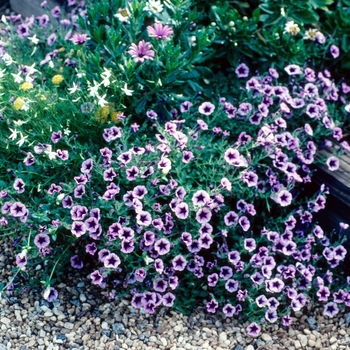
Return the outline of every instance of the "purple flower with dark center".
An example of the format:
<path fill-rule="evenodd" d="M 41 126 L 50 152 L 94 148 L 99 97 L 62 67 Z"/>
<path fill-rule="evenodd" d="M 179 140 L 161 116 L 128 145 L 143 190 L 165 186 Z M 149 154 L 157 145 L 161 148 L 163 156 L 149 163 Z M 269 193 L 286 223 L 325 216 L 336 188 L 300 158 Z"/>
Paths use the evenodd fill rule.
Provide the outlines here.
<path fill-rule="evenodd" d="M 246 328 L 247 332 L 248 335 L 255 338 L 256 336 L 257 338 L 260 334 L 261 329 L 259 325 L 257 323 L 253 322 Z"/>
<path fill-rule="evenodd" d="M 16 255 L 16 262 L 17 268 L 18 266 L 21 270 L 22 269 L 26 266 L 28 260 L 27 258 L 26 251 L 24 251 Z"/>
<path fill-rule="evenodd" d="M 196 219 L 199 223 L 203 224 L 209 222 L 212 216 L 212 214 L 210 210 L 208 208 L 204 207 L 198 210 L 196 214 Z"/>
<path fill-rule="evenodd" d="M 167 282 L 165 280 L 161 279 L 158 279 L 153 282 L 153 288 L 155 291 L 162 292 L 162 293 L 165 292 L 165 291 L 167 287 Z"/>
<path fill-rule="evenodd" d="M 30 34 L 29 30 L 29 26 L 25 24 L 21 24 L 17 26 L 17 33 L 20 38 L 24 38 L 29 36 Z"/>
<path fill-rule="evenodd" d="M 130 182 L 131 181 L 135 180 L 137 175 L 139 174 L 139 169 L 135 166 L 130 167 L 132 168 L 126 169 L 127 178 Z M 149 175 L 151 175 L 150 173 Z"/>
<path fill-rule="evenodd" d="M 192 158 L 194 158 L 194 156 L 192 152 L 190 151 L 183 151 L 183 153 L 182 162 L 186 164 L 189 163 Z"/>
<path fill-rule="evenodd" d="M 193 105 L 190 101 L 186 101 L 180 104 L 180 110 L 183 114 L 184 113 L 188 112 L 191 106 L 193 106 Z"/>
<path fill-rule="evenodd" d="M 192 253 L 196 253 L 200 251 L 201 249 L 202 248 L 200 243 L 199 240 L 193 239 L 195 240 L 192 240 L 190 244 L 187 246 L 189 251 Z"/>
<path fill-rule="evenodd" d="M 338 260 L 342 260 L 345 259 L 346 253 L 347 255 L 347 251 L 342 245 L 338 245 L 340 246 L 335 247 L 333 251 L 334 255 L 334 259 Z"/>
<path fill-rule="evenodd" d="M 202 234 L 199 238 L 198 240 L 201 247 L 205 249 L 209 249 L 212 243 L 213 243 L 213 239 L 211 235 L 209 234 Z"/>
<path fill-rule="evenodd" d="M 276 310 L 274 310 L 268 309 L 265 314 L 265 319 L 271 323 L 272 323 L 276 322 L 278 318 Z"/>
<path fill-rule="evenodd" d="M 187 232 L 183 232 L 181 236 L 182 241 L 188 246 L 192 243 L 192 236 L 191 234 Z"/>
<path fill-rule="evenodd" d="M 24 204 L 23 204 L 20 202 L 15 202 L 11 205 L 10 210 L 10 214 L 14 217 L 22 217 L 26 215 L 27 215 L 28 211 Z"/>
<path fill-rule="evenodd" d="M 132 192 L 133 196 L 139 199 L 143 199 L 143 198 L 148 192 L 147 188 L 145 186 L 139 185 L 134 188 Z"/>
<path fill-rule="evenodd" d="M 289 65 L 284 68 L 285 70 L 288 74 L 289 75 L 298 75 L 302 74 L 302 70 L 301 70 L 300 66 L 294 64 L 290 64 L 292 65 Z"/>
<path fill-rule="evenodd" d="M 239 264 L 238 263 L 241 259 L 240 253 L 237 251 L 232 251 L 228 253 L 228 258 L 231 264 L 235 265 Z"/>
<path fill-rule="evenodd" d="M 83 185 L 78 185 L 74 190 L 74 197 L 77 198 L 82 198 L 85 193 L 85 186 Z"/>
<path fill-rule="evenodd" d="M 114 168 L 110 168 L 106 170 L 105 170 L 103 175 L 104 181 L 113 181 L 113 180 L 116 176 L 116 174 L 114 170 L 112 169 Z"/>
<path fill-rule="evenodd" d="M 211 234 L 213 232 L 213 228 L 210 224 L 206 223 L 204 224 L 203 224 L 199 230 L 200 234 L 202 235 L 207 234 Z"/>
<path fill-rule="evenodd" d="M 183 202 L 181 202 L 175 206 L 175 214 L 178 218 L 182 219 L 186 219 L 188 217 L 189 213 L 189 209 L 187 203 Z"/>
<path fill-rule="evenodd" d="M 284 283 L 282 280 L 276 277 L 270 280 L 266 280 L 265 282 L 266 290 L 271 293 L 280 293 L 283 289 L 285 284 Z"/>
<path fill-rule="evenodd" d="M 334 156 L 332 156 L 328 158 L 326 162 L 327 165 L 329 170 L 331 171 L 335 171 L 339 169 L 340 163 L 338 158 Z"/>
<path fill-rule="evenodd" d="M 95 242 L 93 242 L 91 243 L 86 245 L 85 249 L 87 253 L 91 254 L 89 255 L 94 255 L 96 253 L 97 249 Z"/>
<path fill-rule="evenodd" d="M 172 265 L 175 271 L 183 271 L 185 269 L 187 262 L 185 258 L 181 255 L 177 255 L 172 261 Z"/>
<path fill-rule="evenodd" d="M 330 50 L 330 52 L 333 58 L 338 58 L 339 56 L 339 52 L 340 54 L 339 48 L 335 45 L 331 45 Z"/>
<path fill-rule="evenodd" d="M 103 249 L 99 251 L 98 256 L 99 261 L 104 262 L 105 258 L 110 254 L 111 254 L 109 250 L 107 249 Z"/>
<path fill-rule="evenodd" d="M 59 18 L 61 14 L 61 11 L 59 6 L 55 6 L 51 11 L 52 16 L 55 18 Z"/>
<path fill-rule="evenodd" d="M 139 211 L 137 214 L 136 218 L 137 220 L 137 224 L 141 226 L 149 226 L 152 222 L 152 218 L 149 212 L 145 211 Z"/>
<path fill-rule="evenodd" d="M 126 254 L 129 254 L 134 251 L 134 241 L 131 240 L 131 241 L 123 239 L 121 243 L 121 251 Z"/>
<path fill-rule="evenodd" d="M 101 285 L 103 281 L 103 277 L 102 276 L 98 270 L 95 270 L 94 272 L 90 274 L 90 277 L 92 281 L 92 283 L 97 285 Z"/>
<path fill-rule="evenodd" d="M 110 142 L 119 138 L 122 136 L 121 132 L 121 128 L 114 126 L 113 127 L 104 129 L 103 136 L 106 142 Z"/>
<path fill-rule="evenodd" d="M 220 269 L 220 275 L 219 273 L 220 278 L 225 279 L 223 280 L 228 280 L 233 275 L 233 271 L 231 267 L 227 266 L 222 266 Z"/>
<path fill-rule="evenodd" d="M 48 36 L 47 40 L 47 44 L 48 46 L 52 46 L 57 40 L 57 37 L 55 33 L 53 33 L 49 36 Z"/>
<path fill-rule="evenodd" d="M 217 308 L 218 308 L 219 304 L 213 299 L 206 304 L 207 311 L 211 313 L 215 313 Z"/>
<path fill-rule="evenodd" d="M 90 40 L 90 38 L 87 34 L 83 33 L 84 34 L 76 33 L 72 35 L 69 40 L 73 42 L 76 45 L 83 45 L 86 41 Z"/>
<path fill-rule="evenodd" d="M 245 116 L 249 114 L 252 110 L 253 108 L 252 104 L 251 104 L 247 102 L 241 102 L 238 108 L 238 112 L 241 116 Z M 262 119 L 262 116 L 259 112 L 259 115 Z"/>
<path fill-rule="evenodd" d="M 230 304 L 226 304 L 223 308 L 222 310 L 224 314 L 228 317 L 233 317 L 233 314 L 234 316 L 236 311 L 235 307 Z"/>
<path fill-rule="evenodd" d="M 56 144 L 57 143 L 62 139 L 62 131 L 58 130 L 60 131 L 54 132 L 52 133 L 51 137 L 51 141 Z"/>
<path fill-rule="evenodd" d="M 131 301 L 132 306 L 136 308 L 141 308 L 143 305 L 143 294 L 137 293 L 136 292 L 133 296 L 133 297 Z"/>
<path fill-rule="evenodd" d="M 146 60 L 153 60 L 155 53 L 152 49 L 152 48 L 151 44 L 142 40 L 137 45 L 133 43 L 131 45 L 128 52 L 133 58 L 135 62 L 143 62 Z"/>
<path fill-rule="evenodd" d="M 72 224 L 71 228 L 71 232 L 77 237 L 80 237 L 86 233 L 86 227 L 84 222 L 80 221 L 74 221 Z"/>
<path fill-rule="evenodd" d="M 240 226 L 241 226 L 241 227 L 245 232 L 249 230 L 250 226 L 250 222 L 248 218 L 245 216 L 241 216 L 243 217 L 240 217 L 238 221 Z"/>
<path fill-rule="evenodd" d="M 248 185 L 248 187 L 252 187 L 257 185 L 258 179 L 258 175 L 256 173 L 252 172 L 244 172 L 242 175 L 242 181 Z"/>
<path fill-rule="evenodd" d="M 243 78 L 248 77 L 249 73 L 249 69 L 247 65 L 243 63 L 239 64 L 241 65 L 238 65 L 235 71 L 235 72 L 238 77 L 239 78 Z"/>
<path fill-rule="evenodd" d="M 111 268 L 115 269 L 119 266 L 121 262 L 119 257 L 114 253 L 110 253 L 105 257 L 103 262 L 105 267 L 107 268 Z"/>
<path fill-rule="evenodd" d="M 128 152 L 123 153 L 118 156 L 117 159 L 124 164 L 124 165 L 129 163 L 132 159 L 132 154 L 129 150 Z"/>
<path fill-rule="evenodd" d="M 120 239 L 131 240 L 134 238 L 134 230 L 128 227 L 121 227 L 121 226 L 118 222 L 117 224 L 119 228 L 118 230 L 119 234 Z"/>
<path fill-rule="evenodd" d="M 255 299 L 255 300 L 258 307 L 261 308 L 267 306 L 268 306 L 268 301 L 265 295 L 261 295 L 259 296 Z"/>
<path fill-rule="evenodd" d="M 90 217 L 83 223 L 85 223 L 86 229 L 90 232 L 95 232 L 98 227 L 98 220 L 94 217 Z"/>
<path fill-rule="evenodd" d="M 332 318 L 337 314 L 338 314 L 339 310 L 337 304 L 333 302 L 329 302 L 324 306 L 324 310 L 323 315 L 324 315 L 328 316 Z"/>
<path fill-rule="evenodd" d="M 55 288 L 51 287 L 47 287 L 43 294 L 43 297 L 46 301 L 51 302 L 57 299 L 58 295 L 58 291 Z"/>
<path fill-rule="evenodd" d="M 62 28 L 66 29 L 70 26 L 71 22 L 70 20 L 66 19 L 62 19 L 61 21 L 60 19 L 60 23 L 62 27 Z"/>
<path fill-rule="evenodd" d="M 238 215 L 233 211 L 231 211 L 227 213 L 224 217 L 224 221 L 227 226 L 231 226 L 235 224 L 238 220 Z"/>
<path fill-rule="evenodd" d="M 78 255 L 73 255 L 75 256 L 71 257 L 70 262 L 71 262 L 71 266 L 74 268 L 79 269 L 83 268 L 84 265 L 82 260 L 80 259 Z"/>
<path fill-rule="evenodd" d="M 74 177 L 74 181 L 79 185 L 81 184 L 82 185 L 86 184 L 89 180 L 89 174 L 82 174 L 79 176 Z"/>
<path fill-rule="evenodd" d="M 286 327 L 289 327 L 292 323 L 293 320 L 291 316 L 289 314 L 282 317 L 282 325 Z"/>
<path fill-rule="evenodd" d="M 199 113 L 203 114 L 204 115 L 210 115 L 214 112 L 215 108 L 215 107 L 212 103 L 208 102 L 203 102 L 199 107 L 198 109 Z"/>
<path fill-rule="evenodd" d="M 247 296 L 247 292 L 248 294 L 247 290 L 238 290 L 237 295 L 237 299 L 242 302 L 244 302 Z"/>
<path fill-rule="evenodd" d="M 292 195 L 288 190 L 284 189 L 283 189 L 277 193 L 276 202 L 280 204 L 283 207 L 290 205 L 292 201 Z"/>
<path fill-rule="evenodd" d="M 171 293 L 169 292 L 165 294 L 164 294 L 162 298 L 162 302 L 164 306 L 171 307 L 173 306 L 175 300 L 175 296 Z"/>
<path fill-rule="evenodd" d="M 58 185 L 52 184 L 51 184 L 49 189 L 48 190 L 48 194 L 60 193 L 62 189 L 62 187 Z"/>
<path fill-rule="evenodd" d="M 31 152 L 28 152 L 25 159 L 23 161 L 26 166 L 29 166 L 34 164 L 35 162 L 35 158 Z"/>
<path fill-rule="evenodd" d="M 47 247 L 50 243 L 50 239 L 48 235 L 43 233 L 40 233 L 36 235 L 34 239 L 34 243 L 39 249 Z"/>
<path fill-rule="evenodd" d="M 192 197 L 192 201 L 194 206 L 202 206 L 206 205 L 210 198 L 209 194 L 206 191 L 202 190 L 198 190 Z"/>
<path fill-rule="evenodd" d="M 65 161 L 69 159 L 69 154 L 67 150 L 63 150 L 57 149 L 56 153 L 57 155 L 61 160 Z"/>
<path fill-rule="evenodd" d="M 319 119 L 320 115 L 320 111 L 318 105 L 311 103 L 309 104 L 308 104 L 305 111 L 308 116 L 313 119 Z"/>
<path fill-rule="evenodd" d="M 160 255 L 164 255 L 168 253 L 170 250 L 170 245 L 169 241 L 165 238 L 161 238 L 155 242 L 154 247 L 155 251 Z"/>
<path fill-rule="evenodd" d="M 225 285 L 225 289 L 229 292 L 232 293 L 237 291 L 239 287 L 239 282 L 233 279 L 229 279 L 229 281 L 228 279 Z"/>
<path fill-rule="evenodd" d="M 82 163 L 81 169 L 80 169 L 83 174 L 89 174 L 91 171 L 93 167 L 93 159 L 90 158 L 86 160 Z"/>
<path fill-rule="evenodd" d="M 154 267 L 156 271 L 160 274 L 162 274 L 164 270 L 164 264 L 162 260 L 158 258 L 154 262 Z"/>
<path fill-rule="evenodd" d="M 152 37 L 156 38 L 158 40 L 164 39 L 165 40 L 170 40 L 169 36 L 172 34 L 173 34 L 173 29 L 167 25 L 164 25 L 160 23 L 154 23 L 154 27 L 148 26 L 147 29 L 149 36 Z"/>
<path fill-rule="evenodd" d="M 262 284 L 264 280 L 264 276 L 258 272 L 256 272 L 250 276 L 251 280 L 257 285 L 258 285 Z"/>
<path fill-rule="evenodd" d="M 135 276 L 137 281 L 142 282 L 146 278 L 147 274 L 146 270 L 142 268 L 138 268 L 135 272 Z"/>
<path fill-rule="evenodd" d="M 208 275 L 207 279 L 208 283 L 208 286 L 213 287 L 215 287 L 219 279 L 219 277 L 217 273 L 213 273 L 213 274 Z"/>
<path fill-rule="evenodd" d="M 43 16 L 39 16 L 35 19 L 40 23 L 38 24 L 42 27 L 46 27 L 49 22 L 49 16 L 46 14 L 41 15 Z"/>
<path fill-rule="evenodd" d="M 19 178 L 17 178 L 14 182 L 13 187 L 19 194 L 24 192 L 25 190 L 25 184 L 23 180 Z"/>
<path fill-rule="evenodd" d="M 324 286 L 321 286 L 317 292 L 316 295 L 318 296 L 318 300 L 321 301 L 327 301 L 331 293 L 330 292 L 328 288 Z"/>
<path fill-rule="evenodd" d="M 270 310 L 277 310 L 277 309 L 279 305 L 280 304 L 276 298 L 272 297 L 268 299 L 268 306 Z"/>

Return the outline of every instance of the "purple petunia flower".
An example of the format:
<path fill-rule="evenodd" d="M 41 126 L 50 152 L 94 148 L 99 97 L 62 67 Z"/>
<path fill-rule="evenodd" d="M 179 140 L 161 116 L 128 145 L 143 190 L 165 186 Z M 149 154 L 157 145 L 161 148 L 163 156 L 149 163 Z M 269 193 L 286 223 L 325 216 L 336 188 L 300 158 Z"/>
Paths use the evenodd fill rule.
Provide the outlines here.
<path fill-rule="evenodd" d="M 95 254 L 97 250 L 96 243 L 94 242 L 91 243 L 86 245 L 85 249 L 87 253 L 91 254 L 89 255 L 93 255 Z"/>
<path fill-rule="evenodd" d="M 62 188 L 61 186 L 55 184 L 51 184 L 49 189 L 48 190 L 48 194 L 59 193 L 61 192 Z"/>
<path fill-rule="evenodd" d="M 292 195 L 288 190 L 284 189 L 280 191 L 279 191 L 277 195 L 276 202 L 280 204 L 283 207 L 290 205 L 292 201 Z"/>
<path fill-rule="evenodd" d="M 10 210 L 10 214 L 14 217 L 22 217 L 28 214 L 28 211 L 24 204 L 23 204 L 20 202 L 15 202 L 11 205 Z"/>
<path fill-rule="evenodd" d="M 215 107 L 212 103 L 208 102 L 203 102 L 199 107 L 198 109 L 199 113 L 203 114 L 204 115 L 210 115 L 214 112 L 215 108 Z"/>
<path fill-rule="evenodd" d="M 161 293 L 165 292 L 165 291 L 167 287 L 167 282 L 163 279 L 160 278 L 158 279 L 153 282 L 153 289 L 158 292 L 163 292 Z"/>
<path fill-rule="evenodd" d="M 62 203 L 63 208 L 70 208 L 72 207 L 74 203 L 73 204 L 73 200 L 71 196 L 68 195 L 63 198 Z"/>
<path fill-rule="evenodd" d="M 52 46 L 57 40 L 57 35 L 54 33 L 53 33 L 49 36 L 48 36 L 47 40 L 47 44 L 48 46 Z"/>
<path fill-rule="evenodd" d="M 141 226 L 149 226 L 152 222 L 152 218 L 149 212 L 145 211 L 139 211 L 137 214 L 136 218 L 137 220 L 137 224 Z"/>
<path fill-rule="evenodd" d="M 266 290 L 271 293 L 280 293 L 283 289 L 285 284 L 284 283 L 282 280 L 276 277 L 270 280 L 266 280 L 265 282 Z"/>
<path fill-rule="evenodd" d="M 20 38 L 24 38 L 29 36 L 30 35 L 29 26 L 25 24 L 21 24 L 17 26 L 17 33 Z"/>
<path fill-rule="evenodd" d="M 241 216 L 243 217 L 240 217 L 238 221 L 240 226 L 241 226 L 241 227 L 245 232 L 249 230 L 250 226 L 250 222 L 248 218 L 245 216 Z"/>
<path fill-rule="evenodd" d="M 186 101 L 182 103 L 181 103 L 180 107 L 180 111 L 183 113 L 184 113 L 188 112 L 191 106 L 193 106 L 193 102 L 192 104 L 190 101 Z"/>
<path fill-rule="evenodd" d="M 237 251 L 232 251 L 228 253 L 228 258 L 229 262 L 235 266 L 236 265 L 240 262 L 241 258 L 240 253 Z"/>
<path fill-rule="evenodd" d="M 298 75 L 302 74 L 302 70 L 301 70 L 300 66 L 294 64 L 290 64 L 292 65 L 289 65 L 284 68 L 285 70 L 288 74 L 289 75 Z"/>
<path fill-rule="evenodd" d="M 243 78 L 248 77 L 249 73 L 249 69 L 247 65 L 243 63 L 239 64 L 241 65 L 238 65 L 235 71 L 236 75 L 237 73 L 238 78 Z"/>
<path fill-rule="evenodd" d="M 43 16 L 39 16 L 35 19 L 39 22 L 39 24 L 42 28 L 46 27 L 49 22 L 49 20 L 50 20 L 48 15 L 46 14 L 41 15 Z"/>
<path fill-rule="evenodd" d="M 265 314 L 265 319 L 271 323 L 272 323 L 276 322 L 278 318 L 276 310 L 274 310 L 268 309 Z"/>
<path fill-rule="evenodd" d="M 137 45 L 133 43 L 131 45 L 128 52 L 133 58 L 135 62 L 143 62 L 146 60 L 153 60 L 155 53 L 153 49 L 152 51 L 152 47 L 150 43 L 146 42 L 142 39 Z"/>
<path fill-rule="evenodd" d="M 324 306 L 324 310 L 323 314 L 332 318 L 333 317 L 337 314 L 338 314 L 339 310 L 337 304 L 333 302 L 329 302 Z"/>
<path fill-rule="evenodd" d="M 224 314 L 228 317 L 232 317 L 234 314 L 235 316 L 236 308 L 230 304 L 226 304 L 223 308 L 222 310 Z"/>
<path fill-rule="evenodd" d="M 83 268 L 84 265 L 82 260 L 80 259 L 78 255 L 73 255 L 75 256 L 71 257 L 70 262 L 71 262 L 71 266 L 74 268 L 79 269 Z"/>
<path fill-rule="evenodd" d="M 233 275 L 233 271 L 231 267 L 227 266 L 222 266 L 220 269 L 220 275 L 219 273 L 220 278 L 221 278 L 225 280 L 227 280 Z"/>
<path fill-rule="evenodd" d="M 101 285 L 103 281 L 103 277 L 102 276 L 98 270 L 96 270 L 90 274 L 90 278 L 91 278 L 93 284 L 100 285 Z"/>
<path fill-rule="evenodd" d="M 258 307 L 261 308 L 267 306 L 268 306 L 268 301 L 265 295 L 261 295 L 259 296 L 255 299 L 255 300 Z"/>
<path fill-rule="evenodd" d="M 19 268 L 23 269 L 26 265 L 28 261 L 26 253 L 26 251 L 24 251 L 16 255 L 16 264 Z"/>
<path fill-rule="evenodd" d="M 105 267 L 107 268 L 111 268 L 115 269 L 119 266 L 121 262 L 119 257 L 114 253 L 110 253 L 105 257 L 103 262 Z"/>
<path fill-rule="evenodd" d="M 41 233 L 40 233 L 36 235 L 34 239 L 34 243 L 39 249 L 47 247 L 50 243 L 50 238 L 47 234 Z"/>
<path fill-rule="evenodd" d="M 46 301 L 51 302 L 57 299 L 58 295 L 58 291 L 54 288 L 53 287 L 49 287 L 47 288 L 46 288 L 43 294 L 43 297 Z"/>
<path fill-rule="evenodd" d="M 113 180 L 117 175 L 113 169 L 114 168 L 110 168 L 106 170 L 105 170 L 103 174 L 103 177 L 104 181 L 113 181 Z"/>
<path fill-rule="evenodd" d="M 229 281 L 228 279 L 225 285 L 225 289 L 231 293 L 236 292 L 238 290 L 239 286 L 239 282 L 233 279 L 229 279 Z"/>
<path fill-rule="evenodd" d="M 170 40 L 169 36 L 172 34 L 173 34 L 173 29 L 167 25 L 164 25 L 160 23 L 156 23 L 155 22 L 154 27 L 148 26 L 147 29 L 149 36 L 152 37 L 156 38 L 158 40 L 164 39 L 165 40 Z"/>
<path fill-rule="evenodd" d="M 54 143 L 58 143 L 62 138 L 62 131 L 58 130 L 60 131 L 54 132 L 52 133 L 51 137 L 51 141 Z"/>
<path fill-rule="evenodd" d="M 207 311 L 211 313 L 215 313 L 217 308 L 218 308 L 219 305 L 217 301 L 213 299 L 206 304 Z"/>
<path fill-rule="evenodd" d="M 331 45 L 330 50 L 330 52 L 333 58 L 338 58 L 339 56 L 339 52 L 340 52 L 338 47 L 335 45 Z"/>
<path fill-rule="evenodd" d="M 134 251 L 134 242 L 132 239 L 131 241 L 123 239 L 121 243 L 121 251 L 126 254 L 129 254 Z"/>
<path fill-rule="evenodd" d="M 103 136 L 106 142 L 110 142 L 119 138 L 122 136 L 121 129 L 121 128 L 114 126 L 110 127 L 112 128 L 108 128 L 104 129 Z"/>
<path fill-rule="evenodd" d="M 154 247 L 155 251 L 160 255 L 164 255 L 168 253 L 170 250 L 170 245 L 169 241 L 165 238 L 161 238 L 155 242 Z"/>
<path fill-rule="evenodd" d="M 164 294 L 162 298 L 162 302 L 164 306 L 171 307 L 173 306 L 175 300 L 175 296 L 171 293 L 169 292 L 165 294 Z"/>
<path fill-rule="evenodd" d="M 80 237 L 86 233 L 86 226 L 84 222 L 80 221 L 74 221 L 72 224 L 71 229 L 71 231 L 76 237 Z"/>
<path fill-rule="evenodd" d="M 196 214 L 196 219 L 199 223 L 203 224 L 209 222 L 212 216 L 210 209 L 203 207 L 198 210 Z"/>
<path fill-rule="evenodd" d="M 185 258 L 181 255 L 177 255 L 172 261 L 172 264 L 175 271 L 183 271 L 185 268 L 187 264 L 187 262 Z"/>
<path fill-rule="evenodd" d="M 241 177 L 242 181 L 248 185 L 248 187 L 255 187 L 257 185 L 258 181 L 258 175 L 256 173 L 247 171 L 249 172 L 244 172 Z"/>
<path fill-rule="evenodd" d="M 24 192 L 25 190 L 25 184 L 23 180 L 19 178 L 17 178 L 14 182 L 13 187 L 19 194 Z"/>
<path fill-rule="evenodd" d="M 86 160 L 82 163 L 81 169 L 80 169 L 83 174 L 87 174 L 90 173 L 93 167 L 93 159 L 90 158 Z"/>
<path fill-rule="evenodd" d="M 260 334 L 261 329 L 259 325 L 257 323 L 253 322 L 246 328 L 247 332 L 248 335 L 252 337 L 258 337 Z"/>
<path fill-rule="evenodd" d="M 339 169 L 340 163 L 338 158 L 334 156 L 332 156 L 328 158 L 326 162 L 327 165 L 329 170 L 331 171 L 335 171 Z"/>

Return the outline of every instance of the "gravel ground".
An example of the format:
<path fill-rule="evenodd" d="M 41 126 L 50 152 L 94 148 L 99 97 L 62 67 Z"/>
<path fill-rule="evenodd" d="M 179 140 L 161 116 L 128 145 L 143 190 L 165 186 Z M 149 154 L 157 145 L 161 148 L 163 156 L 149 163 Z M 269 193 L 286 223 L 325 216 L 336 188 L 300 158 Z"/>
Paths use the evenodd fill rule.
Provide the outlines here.
<path fill-rule="evenodd" d="M 345 312 L 332 319 L 322 316 L 322 311 L 311 307 L 303 313 L 296 313 L 292 327 L 282 328 L 277 325 L 270 325 L 264 328 L 260 337 L 254 338 L 247 336 L 245 329 L 247 324 L 235 319 L 227 318 L 222 314 L 213 315 L 205 312 L 204 308 L 196 308 L 195 312 L 189 316 L 184 316 L 176 312 L 163 309 L 155 315 L 150 315 L 133 308 L 128 300 L 117 298 L 113 300 L 109 299 L 110 290 L 104 290 L 92 285 L 90 280 L 82 277 L 82 273 L 69 270 L 64 279 L 65 283 L 58 284 L 59 298 L 51 303 L 46 302 L 40 293 L 30 292 L 2 297 L 0 301 L 0 350 L 14 349 L 23 350 L 31 349 L 46 350 L 77 349 L 115 350 L 120 349 L 141 350 L 180 350 L 187 349 L 200 350 L 204 349 L 221 350 L 273 350 L 320 349 L 325 350 L 350 349 L 350 313 Z M 4 282 L 8 281 L 13 263 L 13 246 L 7 241 L 0 241 L 0 281 Z"/>

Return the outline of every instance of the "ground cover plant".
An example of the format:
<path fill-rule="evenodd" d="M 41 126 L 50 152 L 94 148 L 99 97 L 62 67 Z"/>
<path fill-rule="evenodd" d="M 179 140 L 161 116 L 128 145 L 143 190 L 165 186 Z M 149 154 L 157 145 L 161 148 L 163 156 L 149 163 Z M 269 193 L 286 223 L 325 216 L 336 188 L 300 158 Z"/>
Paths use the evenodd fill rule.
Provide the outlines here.
<path fill-rule="evenodd" d="M 63 8 L 48 9 L 48 14 L 37 18 L 3 17 L 1 52 L 1 151 L 3 155 L 0 185 L 1 235 L 12 239 L 16 252 L 12 279 L 2 284 L 2 291 L 11 292 L 41 286 L 44 299 L 51 301 L 58 297 L 55 286 L 67 264 L 86 273 L 93 284 L 111 290 L 111 296 L 120 295 L 131 298 L 133 306 L 154 314 L 161 307 L 172 307 L 185 313 L 202 304 L 211 313 L 222 312 L 229 317 L 246 317 L 251 323 L 247 330 L 251 336 L 257 336 L 263 322 L 291 324 L 293 312 L 301 310 L 309 303 L 322 303 L 325 315 L 332 317 L 350 304 L 349 278 L 339 269 L 347 253 L 345 246 L 347 223 L 329 233 L 323 231 L 314 216 L 325 207 L 328 189 L 322 186 L 310 195 L 307 185 L 312 182 L 315 162 L 324 162 L 332 172 L 339 168 L 339 156 L 349 151 L 350 145 L 342 139 L 350 110 L 347 94 L 350 89 L 344 80 L 332 79 L 340 72 L 325 68 L 326 52 L 332 65 L 339 56 L 338 36 L 317 44 L 300 55 L 289 52 L 276 64 L 243 51 L 236 51 L 231 39 L 220 33 L 221 25 L 206 24 L 207 12 L 224 21 L 241 15 L 237 9 L 219 2 L 208 10 L 200 1 L 100 1 L 96 4 L 69 0 Z M 263 29 L 264 36 L 279 33 L 292 47 L 306 39 L 296 38 L 301 26 L 290 20 L 287 9 L 275 29 Z M 337 152 L 326 160 L 318 155 L 319 148 L 337 144 Z M 257 6 L 250 19 L 238 21 L 242 27 L 255 20 L 252 30 L 259 28 L 259 10 Z M 316 16 L 329 2 L 308 9 Z M 216 62 L 225 55 L 229 66 L 219 67 Z M 255 67 L 265 60 L 267 65 L 258 72 Z M 260 9 L 268 13 L 267 5 L 261 1 Z M 231 59 L 227 50 L 235 52 Z"/>

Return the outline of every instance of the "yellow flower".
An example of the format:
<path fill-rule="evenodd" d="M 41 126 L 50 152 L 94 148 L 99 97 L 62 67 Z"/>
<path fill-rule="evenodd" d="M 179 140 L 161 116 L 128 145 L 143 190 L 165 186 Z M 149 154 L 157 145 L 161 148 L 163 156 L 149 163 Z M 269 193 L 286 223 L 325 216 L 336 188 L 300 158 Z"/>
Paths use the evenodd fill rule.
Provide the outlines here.
<path fill-rule="evenodd" d="M 60 75 L 57 75 L 53 76 L 52 81 L 52 83 L 58 85 L 64 80 L 63 76 L 59 74 Z"/>
<path fill-rule="evenodd" d="M 59 52 L 63 52 L 66 50 L 64 49 L 66 48 L 62 47 L 58 49 Z"/>
<path fill-rule="evenodd" d="M 21 86 L 22 90 L 27 91 L 25 90 L 29 90 L 33 88 L 33 84 L 29 82 L 24 82 Z"/>
<path fill-rule="evenodd" d="M 118 111 L 114 111 L 111 115 L 111 121 L 116 123 L 120 123 L 121 121 L 122 120 L 118 118 L 123 115 L 123 112 Z"/>
<path fill-rule="evenodd" d="M 18 110 L 22 109 L 22 108 L 24 105 L 24 100 L 19 97 L 17 97 L 13 104 L 15 109 Z"/>

